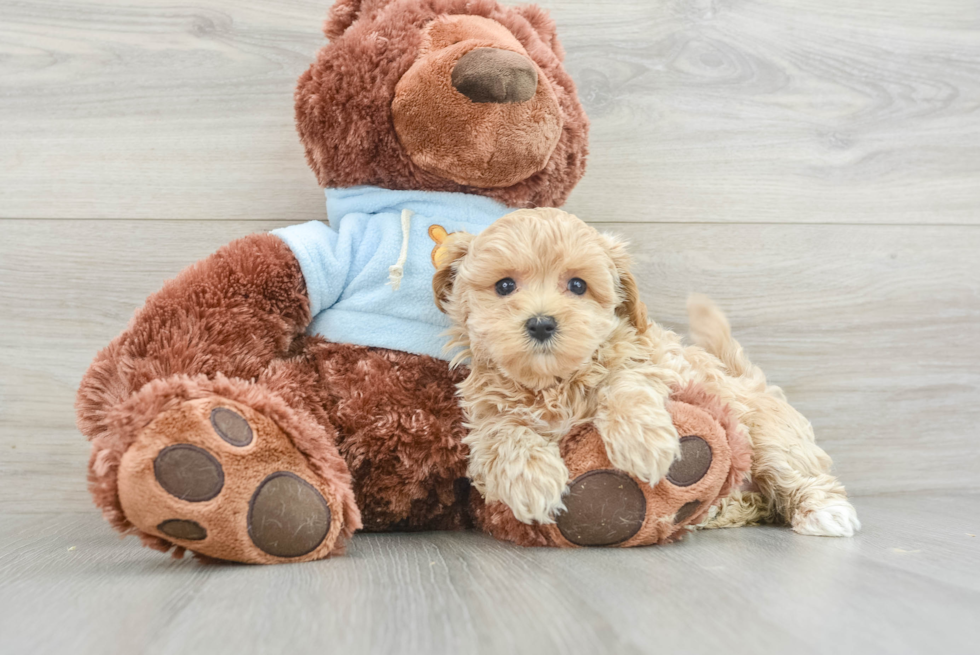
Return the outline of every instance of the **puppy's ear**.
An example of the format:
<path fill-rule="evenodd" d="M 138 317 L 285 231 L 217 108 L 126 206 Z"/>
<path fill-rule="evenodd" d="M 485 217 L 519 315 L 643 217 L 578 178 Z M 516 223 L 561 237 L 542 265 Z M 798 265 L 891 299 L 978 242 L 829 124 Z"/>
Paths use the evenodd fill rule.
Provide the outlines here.
<path fill-rule="evenodd" d="M 473 235 L 463 232 L 456 232 L 448 235 L 434 253 L 432 258 L 437 269 L 432 281 L 435 304 L 439 310 L 446 314 L 446 305 L 451 294 L 456 273 L 459 263 L 466 254 L 473 239 Z"/>
<path fill-rule="evenodd" d="M 603 235 L 607 251 L 615 267 L 621 294 L 621 301 L 616 309 L 616 313 L 630 321 L 639 334 L 645 332 L 649 326 L 648 311 L 645 305 L 640 299 L 636 281 L 629 269 L 631 262 L 625 242 L 618 238 L 610 235 Z"/>

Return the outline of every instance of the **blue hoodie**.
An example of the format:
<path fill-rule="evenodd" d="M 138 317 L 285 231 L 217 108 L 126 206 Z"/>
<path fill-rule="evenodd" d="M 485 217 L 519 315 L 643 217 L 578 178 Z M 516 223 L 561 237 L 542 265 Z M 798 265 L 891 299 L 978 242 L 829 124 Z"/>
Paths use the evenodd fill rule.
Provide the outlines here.
<path fill-rule="evenodd" d="M 443 351 L 444 338 L 440 335 L 450 326 L 447 318 L 435 307 L 431 284 L 435 269 L 432 255 L 444 234 L 459 231 L 477 234 L 511 209 L 487 197 L 461 193 L 390 190 L 368 186 L 326 190 L 328 225 L 319 220 L 272 231 L 289 246 L 299 263 L 306 282 L 313 320 L 307 331 L 321 335 L 332 342 L 387 348 L 448 360 L 451 356 Z"/>

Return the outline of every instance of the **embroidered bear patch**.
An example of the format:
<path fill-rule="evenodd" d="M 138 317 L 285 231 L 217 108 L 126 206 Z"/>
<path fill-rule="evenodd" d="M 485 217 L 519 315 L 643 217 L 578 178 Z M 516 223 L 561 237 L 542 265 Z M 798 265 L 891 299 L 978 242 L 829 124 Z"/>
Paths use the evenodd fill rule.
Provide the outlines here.
<path fill-rule="evenodd" d="M 431 253 L 432 262 L 434 267 L 438 269 L 438 262 L 441 255 L 445 250 L 444 245 L 446 240 L 451 233 L 447 232 L 445 228 L 436 224 L 432 224 L 428 230 L 428 234 L 435 243 Z"/>

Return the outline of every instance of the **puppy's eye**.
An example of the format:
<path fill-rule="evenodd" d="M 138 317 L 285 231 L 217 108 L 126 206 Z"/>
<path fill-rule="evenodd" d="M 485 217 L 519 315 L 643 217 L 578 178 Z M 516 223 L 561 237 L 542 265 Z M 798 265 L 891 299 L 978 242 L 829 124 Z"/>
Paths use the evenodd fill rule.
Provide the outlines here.
<path fill-rule="evenodd" d="M 583 295 L 587 289 L 587 285 L 585 281 L 580 278 L 572 278 L 567 282 L 567 287 L 569 291 L 576 295 Z"/>
<path fill-rule="evenodd" d="M 516 282 L 511 278 L 504 278 L 495 283 L 495 287 L 496 293 L 501 296 L 506 296 L 514 292 L 517 287 Z"/>

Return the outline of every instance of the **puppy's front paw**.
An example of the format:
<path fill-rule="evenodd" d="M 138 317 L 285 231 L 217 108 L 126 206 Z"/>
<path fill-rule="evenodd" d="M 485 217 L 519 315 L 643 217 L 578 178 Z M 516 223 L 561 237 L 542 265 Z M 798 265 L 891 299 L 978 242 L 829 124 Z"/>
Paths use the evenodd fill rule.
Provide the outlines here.
<path fill-rule="evenodd" d="M 562 498 L 567 486 L 569 475 L 567 468 L 556 449 L 542 447 L 534 449 L 498 468 L 488 471 L 484 482 L 486 499 L 492 501 L 497 500 L 505 503 L 520 522 L 554 523 L 554 514 L 565 509 Z"/>
<path fill-rule="evenodd" d="M 596 426 L 605 443 L 607 454 L 613 466 L 634 476 L 644 482 L 654 485 L 666 475 L 671 465 L 680 453 L 680 440 L 670 415 L 665 408 L 646 405 L 640 403 L 633 405 L 632 411 L 606 411 L 597 416 Z"/>

